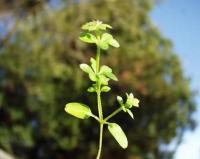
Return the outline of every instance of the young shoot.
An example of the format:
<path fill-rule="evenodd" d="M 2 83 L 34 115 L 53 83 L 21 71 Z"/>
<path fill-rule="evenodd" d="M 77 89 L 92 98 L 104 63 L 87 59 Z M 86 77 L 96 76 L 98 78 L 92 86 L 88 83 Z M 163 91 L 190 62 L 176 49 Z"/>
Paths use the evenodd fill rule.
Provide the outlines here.
<path fill-rule="evenodd" d="M 131 94 L 126 93 L 126 101 L 124 102 L 122 97 L 118 96 L 116 98 L 119 104 L 119 108 L 106 117 L 104 118 L 101 99 L 101 93 L 110 91 L 109 82 L 111 80 L 118 81 L 117 77 L 113 73 L 111 68 L 105 65 L 100 66 L 100 58 L 101 50 L 108 50 L 110 46 L 118 48 L 120 46 L 118 42 L 112 35 L 107 32 L 107 29 L 113 29 L 110 25 L 102 23 L 101 21 L 93 21 L 83 25 L 82 28 L 83 32 L 80 35 L 80 40 L 87 43 L 91 43 L 95 44 L 97 49 L 96 54 L 96 58 L 90 58 L 90 64 L 80 64 L 81 70 L 88 74 L 89 78 L 92 82 L 91 86 L 86 90 L 91 93 L 96 93 L 97 97 L 97 103 L 98 115 L 92 114 L 90 107 L 84 104 L 75 102 L 69 103 L 65 107 L 65 111 L 69 114 L 81 119 L 87 119 L 91 117 L 97 120 L 99 124 L 99 147 L 96 159 L 100 159 L 102 147 L 102 143 L 104 126 L 106 125 L 108 130 L 122 148 L 126 149 L 128 146 L 128 141 L 126 136 L 121 127 L 116 123 L 112 123 L 108 121 L 119 112 L 123 111 L 129 115 L 134 119 L 133 114 L 131 110 L 132 107 L 139 107 L 139 100 L 133 96 L 132 92 Z"/>

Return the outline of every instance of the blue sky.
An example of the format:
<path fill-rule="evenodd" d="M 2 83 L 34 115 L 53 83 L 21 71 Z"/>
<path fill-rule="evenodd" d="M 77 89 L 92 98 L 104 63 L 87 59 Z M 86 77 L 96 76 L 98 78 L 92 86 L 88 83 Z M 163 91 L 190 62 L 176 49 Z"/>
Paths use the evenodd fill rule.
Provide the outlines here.
<path fill-rule="evenodd" d="M 151 14 L 152 20 L 153 18 L 154 23 L 165 37 L 171 39 L 174 45 L 174 51 L 178 54 L 182 61 L 183 68 L 187 77 L 191 77 L 192 81 L 191 82 L 191 87 L 200 92 L 200 70 L 199 72 L 200 66 L 200 0 L 164 0 L 156 5 Z M 200 97 L 198 94 L 196 98 L 197 107 L 197 111 L 194 115 L 194 118 L 198 121 L 198 126 L 195 131 L 185 133 L 183 142 L 179 147 L 175 155 L 174 159 L 200 159 L 200 107 L 199 109 L 200 103 Z"/>

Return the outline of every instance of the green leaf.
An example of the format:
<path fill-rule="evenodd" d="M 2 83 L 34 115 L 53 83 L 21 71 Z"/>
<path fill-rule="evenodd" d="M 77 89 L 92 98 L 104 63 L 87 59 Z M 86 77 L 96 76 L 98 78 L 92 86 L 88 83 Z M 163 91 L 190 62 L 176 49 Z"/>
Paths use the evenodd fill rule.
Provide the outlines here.
<path fill-rule="evenodd" d="M 108 83 L 109 79 L 105 76 L 103 75 L 99 75 L 99 80 L 102 85 L 108 85 Z"/>
<path fill-rule="evenodd" d="M 110 40 L 109 43 L 111 46 L 118 48 L 120 46 L 116 39 L 115 40 L 114 38 Z"/>
<path fill-rule="evenodd" d="M 90 66 L 86 64 L 80 64 L 80 68 L 85 72 L 89 74 L 89 76 L 90 80 L 95 81 L 96 81 L 96 76 L 94 72 Z"/>
<path fill-rule="evenodd" d="M 95 73 L 96 71 L 96 60 L 93 58 L 90 59 L 90 60 L 92 68 L 94 71 Z"/>
<path fill-rule="evenodd" d="M 108 33 L 104 33 L 101 38 L 101 42 L 107 44 L 108 46 L 108 44 L 114 47 L 119 47 L 120 46 L 116 39 L 114 39 L 112 35 Z"/>
<path fill-rule="evenodd" d="M 113 80 L 118 81 L 117 77 L 112 73 L 112 69 L 110 67 L 103 65 L 100 70 L 100 73 L 104 74 L 104 75 Z"/>
<path fill-rule="evenodd" d="M 80 68 L 85 72 L 89 74 L 89 73 L 93 72 L 92 68 L 88 65 L 86 64 L 80 64 Z"/>
<path fill-rule="evenodd" d="M 111 90 L 111 88 L 107 86 L 103 86 L 101 89 L 102 92 L 107 92 Z"/>
<path fill-rule="evenodd" d="M 108 125 L 108 129 L 113 136 L 122 148 L 125 148 L 123 149 L 127 148 L 128 144 L 128 142 L 127 138 L 125 134 L 119 125 L 115 123 L 109 123 Z"/>
<path fill-rule="evenodd" d="M 89 73 L 89 77 L 91 81 L 96 81 L 96 79 L 97 81 L 96 76 L 94 72 L 90 72 L 92 73 Z"/>
<path fill-rule="evenodd" d="M 110 25 L 102 23 L 101 21 L 97 20 L 95 21 L 89 22 L 83 25 L 82 28 L 84 30 L 92 31 L 105 30 L 108 28 L 112 28 Z"/>
<path fill-rule="evenodd" d="M 96 89 L 92 86 L 93 87 L 90 87 L 86 90 L 89 92 L 96 92 Z"/>
<path fill-rule="evenodd" d="M 127 113 L 129 114 L 132 119 L 134 119 L 133 113 L 130 111 L 132 110 L 126 109 Z"/>
<path fill-rule="evenodd" d="M 98 45 L 101 49 L 106 50 L 110 47 L 109 46 L 107 42 L 103 42 L 101 41 Z"/>
<path fill-rule="evenodd" d="M 118 81 L 117 77 L 111 72 L 110 74 L 110 72 L 106 74 L 107 77 L 115 81 Z"/>
<path fill-rule="evenodd" d="M 102 30 L 106 30 L 107 28 L 111 29 L 113 27 L 107 24 L 102 24 L 98 27 Z"/>
<path fill-rule="evenodd" d="M 74 103 L 70 103 L 66 104 L 65 109 L 66 112 L 76 117 L 81 119 L 85 119 L 89 118 L 92 114 L 92 113 L 90 109 L 87 105 L 81 103 L 77 103 L 73 102 Z"/>
<path fill-rule="evenodd" d="M 100 73 L 105 74 L 112 72 L 112 69 L 109 67 L 105 65 L 103 65 L 102 67 L 101 65 L 100 72 Z"/>
<path fill-rule="evenodd" d="M 101 41 L 106 43 L 109 44 L 109 42 L 113 39 L 112 35 L 108 33 L 104 33 L 101 38 Z"/>
<path fill-rule="evenodd" d="M 90 43 L 96 43 L 97 41 L 96 37 L 92 34 L 90 33 L 86 33 L 84 32 L 80 34 L 79 39 L 85 42 Z"/>

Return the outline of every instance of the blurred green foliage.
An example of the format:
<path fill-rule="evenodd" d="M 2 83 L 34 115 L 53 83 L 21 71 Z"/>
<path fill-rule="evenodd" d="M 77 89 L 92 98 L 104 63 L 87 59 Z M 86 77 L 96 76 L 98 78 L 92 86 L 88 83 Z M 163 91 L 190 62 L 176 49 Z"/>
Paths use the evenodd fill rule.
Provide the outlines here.
<path fill-rule="evenodd" d="M 194 94 L 190 87 L 190 81 L 184 76 L 179 58 L 173 52 L 172 43 L 161 34 L 153 24 L 148 14 L 154 4 L 147 0 L 97 0 L 89 2 L 64 1 L 61 8 L 53 10 L 45 5 L 34 14 L 28 14 L 21 18 L 17 16 L 12 17 L 13 26 L 4 37 L 1 37 L 0 54 L 0 147 L 12 153 L 21 158 L 32 159 L 81 159 L 85 158 L 92 159 L 96 155 L 98 136 L 98 128 L 94 121 L 80 121 L 67 115 L 64 111 L 64 104 L 73 101 L 83 102 L 90 106 L 95 113 L 96 107 L 96 97 L 84 92 L 90 84 L 78 66 L 82 62 L 88 63 L 89 57 L 95 55 L 95 47 L 86 45 L 79 40 L 80 26 L 86 22 L 96 18 L 112 25 L 114 29 L 111 31 L 122 46 L 118 49 L 110 49 L 107 54 L 102 53 L 103 58 L 102 62 L 113 68 L 120 81 L 112 83 L 112 90 L 109 95 L 103 96 L 105 112 L 109 113 L 117 107 L 116 95 L 121 95 L 123 91 L 133 92 L 141 101 L 141 109 L 134 109 L 135 121 L 125 117 L 125 112 L 116 116 L 129 137 L 129 148 L 125 151 L 120 149 L 120 147 L 109 138 L 109 134 L 105 134 L 103 155 L 104 159 L 158 159 L 171 158 L 172 153 L 160 148 L 162 144 L 167 144 L 176 137 L 180 141 L 185 129 L 194 127 L 194 122 L 191 116 L 195 108 L 193 100 Z"/>

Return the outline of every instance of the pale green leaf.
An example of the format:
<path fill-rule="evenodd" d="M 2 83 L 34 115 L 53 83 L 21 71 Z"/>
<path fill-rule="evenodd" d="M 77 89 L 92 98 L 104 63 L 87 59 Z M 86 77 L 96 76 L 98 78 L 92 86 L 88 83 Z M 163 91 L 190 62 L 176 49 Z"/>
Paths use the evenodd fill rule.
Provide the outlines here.
<path fill-rule="evenodd" d="M 101 89 L 102 92 L 107 92 L 111 90 L 111 88 L 107 86 L 103 86 Z"/>
<path fill-rule="evenodd" d="M 106 43 L 109 44 L 109 42 L 113 39 L 112 35 L 108 33 L 104 33 L 101 38 L 101 41 Z"/>
<path fill-rule="evenodd" d="M 110 45 L 117 48 L 120 46 L 116 39 L 112 38 L 109 42 Z"/>
<path fill-rule="evenodd" d="M 106 74 L 107 77 L 115 81 L 118 81 L 117 77 L 112 73 L 111 74 L 110 72 Z"/>
<path fill-rule="evenodd" d="M 112 73 L 112 69 L 110 67 L 103 65 L 100 70 L 100 73 L 104 74 L 104 75 L 113 80 L 117 81 L 118 80 L 116 76 Z"/>
<path fill-rule="evenodd" d="M 96 92 L 96 89 L 94 87 L 90 87 L 86 90 L 89 92 Z"/>
<path fill-rule="evenodd" d="M 89 76 L 90 80 L 95 81 L 96 81 L 96 76 L 94 72 L 90 66 L 86 64 L 80 64 L 80 68 L 85 72 L 89 74 Z"/>
<path fill-rule="evenodd" d="M 102 85 L 108 85 L 108 83 L 109 79 L 105 76 L 103 75 L 99 75 L 99 80 Z"/>
<path fill-rule="evenodd" d="M 100 72 L 100 73 L 105 74 L 109 72 L 112 72 L 112 69 L 109 67 L 105 65 L 103 65 L 102 67 L 101 65 Z"/>
<path fill-rule="evenodd" d="M 96 79 L 97 81 L 96 76 L 94 72 L 90 72 L 89 75 L 90 80 L 92 81 L 96 81 Z"/>
<path fill-rule="evenodd" d="M 85 72 L 89 74 L 89 73 L 93 72 L 92 68 L 88 65 L 86 64 L 80 64 L 80 68 Z"/>
<path fill-rule="evenodd" d="M 90 33 L 81 33 L 79 37 L 80 39 L 81 40 L 88 43 L 96 43 L 97 41 L 96 37 L 94 35 Z"/>
<path fill-rule="evenodd" d="M 107 42 L 102 42 L 98 43 L 98 45 L 101 49 L 106 50 L 110 47 L 109 46 Z"/>
<path fill-rule="evenodd" d="M 112 28 L 110 25 L 102 23 L 101 21 L 97 20 L 95 21 L 89 22 L 83 25 L 82 28 L 84 30 L 92 31 L 105 30 L 108 28 L 112 29 L 110 28 Z"/>
<path fill-rule="evenodd" d="M 125 148 L 123 149 L 127 148 L 128 144 L 128 142 L 127 138 L 125 134 L 119 125 L 115 123 L 109 123 L 108 125 L 108 129 L 113 136 L 122 148 Z"/>
<path fill-rule="evenodd" d="M 93 58 L 90 59 L 90 60 L 92 68 L 94 71 L 95 73 L 96 71 L 96 60 Z"/>
<path fill-rule="evenodd" d="M 65 109 L 66 112 L 69 113 L 69 114 L 81 119 L 85 119 L 90 117 L 92 113 L 90 109 L 87 105 L 80 103 L 73 102 L 71 103 L 66 104 Z"/>
<path fill-rule="evenodd" d="M 132 110 L 126 109 L 127 113 L 129 114 L 132 119 L 134 119 L 133 113 L 130 111 Z"/>

